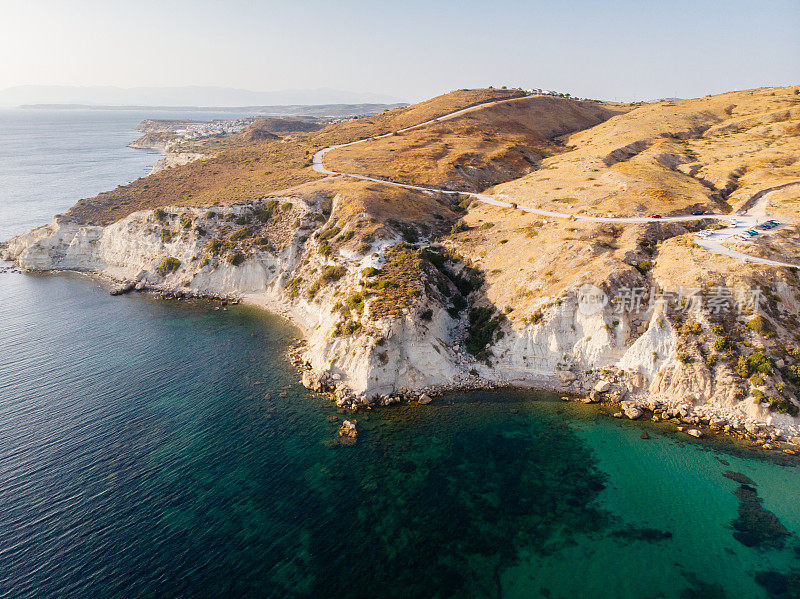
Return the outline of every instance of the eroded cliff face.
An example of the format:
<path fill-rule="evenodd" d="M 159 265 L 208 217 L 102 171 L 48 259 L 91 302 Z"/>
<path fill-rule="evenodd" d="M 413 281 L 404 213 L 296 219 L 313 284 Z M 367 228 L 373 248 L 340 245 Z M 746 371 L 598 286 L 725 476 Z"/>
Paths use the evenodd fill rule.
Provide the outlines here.
<path fill-rule="evenodd" d="M 455 321 L 441 307 L 427 320 L 419 321 L 406 309 L 389 316 L 370 314 L 369 302 L 347 318 L 352 331 L 344 327 L 341 300 L 364 291 L 363 257 L 343 249 L 334 256 L 319 252 L 322 241 L 309 238 L 324 218 L 314 206 L 296 197 L 245 205 L 206 209 L 172 208 L 161 211 L 141 211 L 106 227 L 78 225 L 60 219 L 8 241 L 3 255 L 25 270 L 72 270 L 96 273 L 141 290 L 163 291 L 179 296 L 204 296 L 242 299 L 286 316 L 304 330 L 307 346 L 302 357 L 306 371 L 304 380 L 310 387 L 333 392 L 343 405 L 354 405 L 392 394 L 401 389 L 417 389 L 453 383 L 459 377 L 452 349 Z M 300 292 L 292 282 L 305 278 Z M 312 296 L 306 288 L 316 287 Z"/>
<path fill-rule="evenodd" d="M 468 274 L 454 257 L 444 264 L 442 255 L 403 243 L 393 230 L 377 230 L 369 247 L 354 248 L 345 227 L 341 230 L 331 224 L 323 201 L 284 197 L 247 204 L 206 209 L 178 208 L 138 212 L 106 227 L 78 225 L 60 219 L 9 241 L 3 255 L 27 270 L 75 270 L 92 272 L 145 289 L 163 291 L 180 296 L 217 296 L 241 299 L 286 316 L 303 329 L 307 345 L 299 355 L 305 386 L 332 394 L 339 405 L 353 407 L 371 403 L 387 403 L 443 388 L 491 384 L 531 385 L 588 397 L 586 401 L 619 401 L 634 418 L 642 408 L 736 428 L 775 425 L 786 435 L 798 435 L 797 419 L 769 411 L 765 404 L 743 394 L 741 380 L 727 363 L 713 364 L 693 352 L 684 322 L 700 322 L 705 330 L 713 326 L 701 313 L 677 316 L 657 302 L 637 316 L 619 312 L 606 302 L 597 303 L 591 293 L 614 294 L 615 290 L 575 285 L 541 306 L 536 318 L 525 322 L 495 316 L 485 349 L 475 351 L 474 307 L 451 305 Z"/>

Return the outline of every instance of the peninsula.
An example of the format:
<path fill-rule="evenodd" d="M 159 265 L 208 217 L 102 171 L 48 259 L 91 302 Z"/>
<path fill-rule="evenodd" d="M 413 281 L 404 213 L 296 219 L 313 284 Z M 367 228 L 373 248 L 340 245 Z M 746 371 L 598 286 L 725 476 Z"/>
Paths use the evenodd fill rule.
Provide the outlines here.
<path fill-rule="evenodd" d="M 754 89 L 692 99 L 630 104 L 571 98 L 568 94 L 518 89 L 466 89 L 365 117 L 323 122 L 316 117 L 248 119 L 205 135 L 164 136 L 154 122 L 144 123 L 141 145 L 167 152 L 166 162 L 153 174 L 79 203 L 51 223 L 6 242 L 3 255 L 27 270 L 79 270 L 105 275 L 129 289 L 240 299 L 286 316 L 305 331 L 305 346 L 298 356 L 304 385 L 330 394 L 338 405 L 354 409 L 408 399 L 428 401 L 438 390 L 491 385 L 546 387 L 585 401 L 619 403 L 619 416 L 672 419 L 681 425 L 736 432 L 763 446 L 792 452 L 800 433 L 800 341 L 797 335 L 800 313 L 800 87 Z"/>

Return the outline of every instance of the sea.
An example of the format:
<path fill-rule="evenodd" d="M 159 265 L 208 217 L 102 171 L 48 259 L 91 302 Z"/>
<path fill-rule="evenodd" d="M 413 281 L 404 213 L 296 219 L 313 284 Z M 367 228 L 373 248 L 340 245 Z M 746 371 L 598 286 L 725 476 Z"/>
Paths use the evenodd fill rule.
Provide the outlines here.
<path fill-rule="evenodd" d="M 300 333 L 283 319 L 248 306 L 227 306 L 201 301 L 169 301 L 141 293 L 112 298 L 101 281 L 76 273 L 32 274 L 0 273 L 0 598 L 201 598 L 226 597 L 447 598 L 788 598 L 800 596 L 800 470 L 793 456 L 747 450 L 725 440 L 693 439 L 663 423 L 620 421 L 596 406 L 562 401 L 557 395 L 527 389 L 449 394 L 425 406 L 394 406 L 352 415 L 338 412 L 332 402 L 303 388 L 284 355 Z M 125 146 L 138 136 L 133 127 L 144 118 L 204 118 L 196 113 L 0 110 L 0 240 L 47 222 L 77 200 L 141 177 L 160 156 Z M 354 445 L 340 444 L 336 433 L 344 418 L 356 418 L 359 434 Z"/>

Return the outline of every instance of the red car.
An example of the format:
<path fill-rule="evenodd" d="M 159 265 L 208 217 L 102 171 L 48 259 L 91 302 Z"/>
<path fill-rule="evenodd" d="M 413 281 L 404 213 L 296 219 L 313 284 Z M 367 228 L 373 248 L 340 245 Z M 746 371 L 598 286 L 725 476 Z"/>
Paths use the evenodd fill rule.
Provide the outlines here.
<path fill-rule="evenodd" d="M 658 214 L 652 214 L 648 217 L 654 219 L 658 219 L 662 218 L 662 215 Z"/>

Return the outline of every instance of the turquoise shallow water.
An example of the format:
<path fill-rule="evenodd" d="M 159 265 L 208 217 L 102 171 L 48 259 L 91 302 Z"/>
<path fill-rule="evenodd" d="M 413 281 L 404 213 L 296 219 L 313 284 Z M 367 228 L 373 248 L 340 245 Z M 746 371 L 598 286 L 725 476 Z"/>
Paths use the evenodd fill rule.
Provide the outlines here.
<path fill-rule="evenodd" d="M 212 304 L 170 302 L 140 295 L 112 298 L 98 282 L 80 275 L 39 276 L 6 273 L 0 281 L 0 597 L 408 596 L 413 597 L 768 597 L 754 577 L 765 570 L 788 575 L 798 564 L 800 470 L 725 446 L 696 442 L 650 425 L 618 421 L 582 405 L 566 404 L 547 394 L 515 391 L 450 395 L 428 406 L 389 408 L 358 415 L 359 439 L 354 447 L 338 446 L 334 437 L 342 417 L 329 402 L 303 389 L 282 355 L 297 333 L 278 319 L 246 307 L 215 309 Z M 740 483 L 723 476 L 731 470 L 751 478 L 760 499 L 788 531 L 781 548 L 745 545 L 734 537 Z"/>
<path fill-rule="evenodd" d="M 298 332 L 275 317 L 239 305 L 225 310 L 206 302 L 169 302 L 138 294 L 112 298 L 101 284 L 86 276 L 0 274 L 0 597 L 511 597 L 530 598 L 671 597 L 790 598 L 800 593 L 800 468 L 788 456 L 763 456 L 665 431 L 659 425 L 615 420 L 589 406 L 563 403 L 551 395 L 526 391 L 456 394 L 426 406 L 394 407 L 357 415 L 360 439 L 352 448 L 336 444 L 336 430 L 344 417 L 330 402 L 303 389 L 283 354 Z M 60 211 L 69 195 L 102 183 L 108 175 L 81 178 L 74 167 L 55 184 L 63 193 L 41 210 Z M 19 230 L 31 213 L 1 193 L 4 231 Z M 0 179 L 0 192 L 26 187 L 12 166 Z M 45 152 L 32 157 L 43 181 L 52 176 L 47 165 L 59 158 Z M 84 160 L 100 164 L 106 142 L 98 132 L 98 143 Z M 101 125 L 120 136 L 120 122 Z"/>

